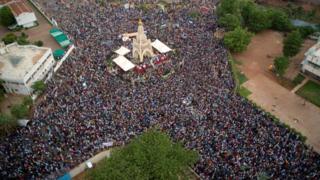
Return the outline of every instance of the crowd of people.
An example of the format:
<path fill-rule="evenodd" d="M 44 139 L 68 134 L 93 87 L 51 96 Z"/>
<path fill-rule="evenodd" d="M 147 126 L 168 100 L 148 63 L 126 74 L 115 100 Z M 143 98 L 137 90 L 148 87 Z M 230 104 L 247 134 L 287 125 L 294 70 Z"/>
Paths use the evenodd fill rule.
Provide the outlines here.
<path fill-rule="evenodd" d="M 166 12 L 157 6 L 150 10 L 142 10 L 136 7 L 127 9 L 123 6 L 106 3 L 101 4 L 92 0 L 80 1 L 71 1 L 53 0 L 47 1 L 37 0 L 44 10 L 58 22 L 60 28 L 69 35 L 77 48 L 48 84 L 47 88 L 34 109 L 30 124 L 26 127 L 18 130 L 0 141 L 0 176 L 6 178 L 36 179 L 41 178 L 53 179 L 62 175 L 104 149 L 103 143 L 112 142 L 117 145 L 125 145 L 132 138 L 155 126 L 167 133 L 176 141 L 182 142 L 186 148 L 196 150 L 200 156 L 193 168 L 202 179 L 250 178 L 265 176 L 275 179 L 320 179 L 320 156 L 304 144 L 295 133 L 276 123 L 263 111 L 255 107 L 245 99 L 233 92 L 235 85 L 227 58 L 227 52 L 220 40 L 214 38 L 213 33 L 217 28 L 217 18 L 213 13 L 203 14 L 198 17 L 193 17 L 189 14 L 203 6 L 213 9 L 214 1 L 201 4 L 195 1 L 184 1 L 183 5 L 168 6 Z M 155 72 L 147 81 L 133 85 L 109 73 L 105 61 L 123 43 L 119 35 L 123 33 L 136 31 L 139 16 L 143 20 L 147 35 L 151 40 L 159 39 L 175 50 L 170 56 L 175 73 L 165 79 Z"/>

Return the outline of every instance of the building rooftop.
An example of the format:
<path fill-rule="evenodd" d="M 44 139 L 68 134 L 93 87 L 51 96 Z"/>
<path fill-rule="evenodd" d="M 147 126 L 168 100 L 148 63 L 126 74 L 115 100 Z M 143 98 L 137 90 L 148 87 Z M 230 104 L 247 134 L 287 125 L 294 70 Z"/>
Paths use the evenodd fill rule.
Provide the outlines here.
<path fill-rule="evenodd" d="M 28 5 L 26 1 L 27 0 L 0 0 L 0 5 L 7 5 L 11 10 L 14 16 L 16 16 L 16 17 L 23 13 L 28 12 L 28 13 L 33 12 L 31 8 Z"/>
<path fill-rule="evenodd" d="M 5 5 L 13 0 L 0 0 L 0 5 Z"/>
<path fill-rule="evenodd" d="M 24 77 L 31 69 L 41 58 L 49 49 L 50 48 L 39 47 L 31 45 L 25 46 L 20 46 L 15 43 L 7 46 L 6 47 L 6 53 L 0 53 L 0 78 L 4 80 L 9 80 L 13 81 L 20 82 L 22 81 Z"/>

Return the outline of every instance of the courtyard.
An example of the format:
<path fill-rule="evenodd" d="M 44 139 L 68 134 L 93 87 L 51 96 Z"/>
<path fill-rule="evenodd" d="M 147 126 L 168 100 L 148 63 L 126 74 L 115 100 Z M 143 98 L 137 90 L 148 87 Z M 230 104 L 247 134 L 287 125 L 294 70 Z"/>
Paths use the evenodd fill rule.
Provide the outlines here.
<path fill-rule="evenodd" d="M 320 152 L 320 108 L 291 92 L 294 87 L 290 81 L 294 79 L 299 74 L 299 64 L 303 59 L 304 52 L 312 46 L 315 42 L 311 40 L 306 40 L 299 54 L 292 58 L 292 61 L 285 76 L 289 81 L 289 83 L 282 83 L 268 67 L 273 64 L 274 58 L 282 54 L 282 46 L 283 37 L 282 33 L 270 30 L 266 30 L 254 36 L 246 51 L 242 53 L 233 55 L 235 59 L 241 63 L 236 64 L 240 70 L 248 79 L 243 85 L 246 88 L 252 93 L 248 97 L 248 98 L 263 108 L 277 117 L 282 121 L 300 132 L 307 137 L 307 143 L 313 147 L 316 151 Z"/>
<path fill-rule="evenodd" d="M 28 5 L 31 7 L 37 18 L 38 25 L 34 27 L 28 29 L 24 29 L 20 31 L 12 32 L 13 33 L 18 36 L 20 36 L 22 32 L 28 35 L 28 40 L 32 43 L 38 41 L 42 41 L 44 47 L 50 47 L 52 50 L 53 51 L 60 48 L 60 47 L 56 41 L 51 36 L 49 32 L 52 27 L 52 26 L 42 14 L 29 2 L 28 1 Z M 8 29 L 2 26 L 0 26 L 0 39 L 8 33 L 12 33 Z"/>

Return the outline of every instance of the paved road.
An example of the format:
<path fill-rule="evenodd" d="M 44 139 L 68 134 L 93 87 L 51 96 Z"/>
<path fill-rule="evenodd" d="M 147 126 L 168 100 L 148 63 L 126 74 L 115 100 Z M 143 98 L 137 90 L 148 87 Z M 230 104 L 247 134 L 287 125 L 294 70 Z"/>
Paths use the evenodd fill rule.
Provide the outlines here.
<path fill-rule="evenodd" d="M 314 105 L 306 101 L 302 98 L 276 83 L 265 76 L 260 74 L 246 82 L 243 86 L 247 88 L 253 93 L 248 97 L 261 106 L 261 107 L 270 112 L 280 119 L 282 121 L 300 132 L 307 137 L 307 144 L 311 145 L 319 154 L 320 152 L 320 109 Z"/>

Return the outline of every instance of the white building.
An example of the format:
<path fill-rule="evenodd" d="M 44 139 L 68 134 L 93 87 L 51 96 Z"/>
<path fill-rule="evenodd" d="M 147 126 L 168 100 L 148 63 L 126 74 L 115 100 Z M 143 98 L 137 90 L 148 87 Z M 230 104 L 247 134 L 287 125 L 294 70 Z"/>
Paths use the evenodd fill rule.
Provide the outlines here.
<path fill-rule="evenodd" d="M 320 42 L 319 42 L 316 44 L 308 50 L 305 54 L 305 58 L 303 62 L 301 63 L 302 67 L 302 72 L 303 72 L 312 76 L 317 79 L 320 79 Z"/>
<path fill-rule="evenodd" d="M 5 46 L 2 42 L 0 45 L 0 78 L 3 82 L 3 85 L 7 93 L 12 93 L 30 95 L 33 91 L 31 87 L 34 82 L 41 80 L 45 81 L 51 78 L 53 72 L 54 66 L 56 63 L 53 57 L 52 52 L 50 48 L 43 47 L 39 47 L 32 45 L 21 46 L 15 43 Z"/>
<path fill-rule="evenodd" d="M 0 8 L 3 6 L 8 6 L 11 10 L 16 20 L 17 24 L 18 25 L 23 27 L 26 28 L 32 27 L 36 25 L 37 19 L 34 12 L 33 11 L 30 7 L 25 0 L 0 0 Z"/>

